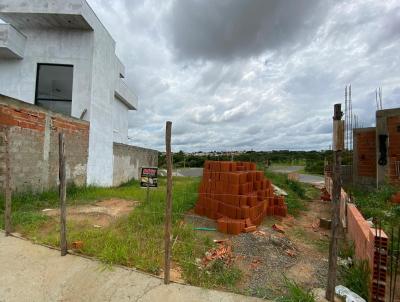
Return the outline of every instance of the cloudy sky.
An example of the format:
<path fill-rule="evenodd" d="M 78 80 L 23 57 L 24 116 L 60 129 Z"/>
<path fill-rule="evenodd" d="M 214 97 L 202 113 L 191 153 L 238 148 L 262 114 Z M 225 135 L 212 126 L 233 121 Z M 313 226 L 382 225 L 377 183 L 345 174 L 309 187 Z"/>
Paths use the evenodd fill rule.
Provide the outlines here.
<path fill-rule="evenodd" d="M 265 150 L 282 149 L 299 150 L 326 149 L 330 146 L 333 103 L 344 102 L 344 86 L 352 84 L 354 112 L 364 126 L 374 125 L 375 103 L 375 88 L 382 86 L 384 108 L 400 107 L 400 1 L 392 1 L 236 0 L 140 0 L 87 0 L 117 42 L 117 53 L 127 67 L 127 81 L 139 97 L 139 111 L 131 113 L 129 135 L 133 144 L 163 150 L 165 120 L 173 121 L 173 150 Z"/>

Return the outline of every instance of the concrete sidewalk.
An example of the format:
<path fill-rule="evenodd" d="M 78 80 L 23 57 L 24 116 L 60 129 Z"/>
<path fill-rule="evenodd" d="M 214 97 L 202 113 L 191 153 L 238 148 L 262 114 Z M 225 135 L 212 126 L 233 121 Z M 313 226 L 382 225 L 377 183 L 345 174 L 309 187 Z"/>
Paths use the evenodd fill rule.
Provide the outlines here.
<path fill-rule="evenodd" d="M 267 301 L 260 299 L 247 297 L 224 292 L 204 289 L 196 287 L 177 284 L 164 285 L 162 280 L 136 271 L 116 267 L 111 270 L 107 269 L 99 262 L 77 256 L 69 255 L 61 257 L 59 252 L 24 240 L 12 237 L 5 237 L 3 232 L 0 232 L 0 302 L 16 301 L 20 302 L 27 301 L 155 301 L 170 302 L 188 301 L 192 302 L 203 301 L 219 301 L 223 302 L 234 301 Z"/>

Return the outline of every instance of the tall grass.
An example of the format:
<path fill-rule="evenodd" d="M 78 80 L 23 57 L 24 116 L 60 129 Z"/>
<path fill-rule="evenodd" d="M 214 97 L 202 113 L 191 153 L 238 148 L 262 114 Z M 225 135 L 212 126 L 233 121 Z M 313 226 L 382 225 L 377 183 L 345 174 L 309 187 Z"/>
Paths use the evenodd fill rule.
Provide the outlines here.
<path fill-rule="evenodd" d="M 276 173 L 265 169 L 265 175 L 273 184 L 286 191 L 288 195 L 285 199 L 288 206 L 288 210 L 289 214 L 296 216 L 302 211 L 306 210 L 307 208 L 305 201 L 313 199 L 318 193 L 318 191 L 310 185 L 301 183 L 297 181 L 292 180 L 288 180 L 287 174 L 281 173 Z"/>
<path fill-rule="evenodd" d="M 278 302 L 316 302 L 315 297 L 311 290 L 306 290 L 301 287 L 295 282 L 285 278 L 285 287 L 286 285 L 287 292 L 284 296 L 277 299 Z"/>
<path fill-rule="evenodd" d="M 347 267 L 341 266 L 340 269 L 340 277 L 342 284 L 351 290 L 356 293 L 367 301 L 369 301 L 370 276 L 370 270 L 368 262 L 364 260 L 360 261 L 361 260 L 356 260 L 351 266 Z"/>
<path fill-rule="evenodd" d="M 146 189 L 140 188 L 138 181 L 132 181 L 119 187 L 106 188 L 93 186 L 83 187 L 69 186 L 67 193 L 67 204 L 72 205 L 88 204 L 98 200 L 117 198 L 140 201 L 139 205 L 127 216 L 118 219 L 108 227 L 95 228 L 87 221 L 68 221 L 67 230 L 67 238 L 68 242 L 80 240 L 84 243 L 81 253 L 91 256 L 96 257 L 108 265 L 119 264 L 140 269 L 153 274 L 159 274 L 163 266 L 164 240 L 165 186 L 166 178 L 159 178 L 159 187 L 150 191 L 150 201 L 146 202 Z M 182 223 L 185 213 L 193 207 L 197 199 L 197 194 L 199 178 L 191 178 L 175 177 L 173 181 L 173 238 L 177 239 L 172 252 L 173 262 L 181 267 L 185 280 L 191 284 L 209 287 L 232 287 L 241 277 L 241 271 L 234 267 L 224 267 L 220 269 L 202 270 L 196 263 L 196 259 L 203 257 L 205 252 L 215 244 L 211 240 L 195 231 L 193 225 L 186 223 Z M 58 195 L 56 191 L 50 191 L 41 193 L 28 192 L 20 194 L 14 194 L 13 199 L 12 217 L 14 228 L 23 235 L 38 242 L 55 246 L 59 246 L 59 224 L 55 219 L 47 216 L 42 213 L 43 208 L 58 208 Z M 3 226 L 3 209 L 4 200 L 0 200 L 0 226 Z"/>

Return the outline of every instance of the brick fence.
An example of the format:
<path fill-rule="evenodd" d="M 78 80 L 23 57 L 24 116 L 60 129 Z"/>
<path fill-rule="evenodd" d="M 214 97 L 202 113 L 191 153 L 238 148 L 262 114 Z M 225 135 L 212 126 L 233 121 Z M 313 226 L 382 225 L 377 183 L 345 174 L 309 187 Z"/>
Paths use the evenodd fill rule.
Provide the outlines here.
<path fill-rule="evenodd" d="M 28 190 L 41 191 L 56 187 L 58 183 L 58 132 L 65 132 L 65 144 L 66 160 L 67 180 L 78 185 L 86 185 L 86 178 L 88 151 L 89 123 L 78 119 L 55 113 L 37 106 L 29 104 L 4 96 L 0 94 L 0 160 L 0 191 L 4 189 L 5 171 L 5 159 L 6 144 L 4 137 L 8 132 L 11 175 L 11 184 L 14 191 L 24 191 Z"/>
<path fill-rule="evenodd" d="M 388 238 L 384 231 L 371 228 L 360 212 L 358 210 L 354 204 L 347 204 L 348 237 L 354 242 L 355 252 L 355 258 L 361 260 L 366 260 L 369 265 L 371 273 L 371 301 L 385 301 L 386 280 L 388 247 Z"/>
<path fill-rule="evenodd" d="M 368 262 L 371 273 L 371 301 L 385 301 L 385 287 L 387 263 L 387 256 L 388 238 L 384 231 L 380 230 L 375 231 L 375 229 L 370 227 L 369 223 L 365 219 L 354 204 L 350 203 L 350 198 L 343 188 L 341 189 L 340 204 L 340 218 L 343 227 L 347 229 L 347 236 L 354 244 L 355 258 L 359 260 L 365 260 Z M 329 194 L 332 196 L 332 179 L 326 172 L 325 177 L 325 186 Z M 377 293 L 378 299 L 375 298 Z"/>

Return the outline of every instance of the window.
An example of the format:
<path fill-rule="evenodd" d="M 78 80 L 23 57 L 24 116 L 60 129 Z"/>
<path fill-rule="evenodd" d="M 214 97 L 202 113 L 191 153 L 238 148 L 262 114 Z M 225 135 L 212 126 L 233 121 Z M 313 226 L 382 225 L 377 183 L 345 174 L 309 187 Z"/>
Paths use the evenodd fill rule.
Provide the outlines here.
<path fill-rule="evenodd" d="M 73 66 L 69 65 L 39 64 L 38 63 L 37 72 L 36 91 L 35 100 L 35 104 L 53 111 L 69 115 L 71 115 L 72 95 L 73 71 Z"/>

